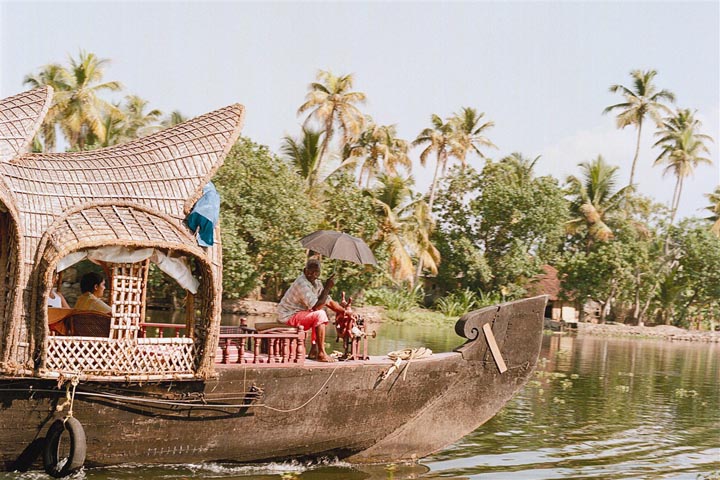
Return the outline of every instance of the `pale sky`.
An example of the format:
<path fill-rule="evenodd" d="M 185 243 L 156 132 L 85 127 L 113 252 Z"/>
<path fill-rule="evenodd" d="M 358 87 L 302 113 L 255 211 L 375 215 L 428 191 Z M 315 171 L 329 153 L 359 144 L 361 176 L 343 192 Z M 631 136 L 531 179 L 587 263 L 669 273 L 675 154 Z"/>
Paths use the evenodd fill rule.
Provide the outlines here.
<path fill-rule="evenodd" d="M 51 62 L 65 62 L 83 49 L 112 60 L 104 78 L 123 82 L 125 91 L 149 99 L 151 107 L 195 116 L 236 102 L 246 105 L 246 121 L 243 134 L 277 151 L 283 134 L 299 135 L 302 119 L 295 114 L 319 68 L 355 76 L 355 90 L 367 93 L 368 103 L 362 108 L 381 124 L 397 124 L 399 136 L 412 141 L 430 122 L 431 113 L 446 117 L 466 106 L 475 107 L 496 124 L 487 134 L 500 149 L 485 152 L 494 160 L 516 151 L 530 157 L 543 156 L 536 166 L 540 174 L 550 173 L 562 180 L 569 174 L 578 174 L 577 164 L 602 154 L 609 163 L 620 166 L 621 183 L 628 182 L 636 132 L 632 127 L 617 131 L 613 115 L 601 115 L 602 109 L 623 99 L 607 90 L 614 82 L 631 86 L 629 72 L 634 69 L 657 69 L 656 86 L 674 91 L 679 107 L 696 109 L 707 133 L 720 140 L 720 2 L 440 2 L 62 2 L 23 2 L 0 0 L 0 98 L 23 91 L 22 77 Z M 653 141 L 651 123 L 645 125 L 637 176 L 640 192 L 668 204 L 676 180 L 651 164 L 660 151 L 650 149 Z M 686 181 L 679 215 L 705 217 L 706 195 L 720 183 L 717 143 L 711 145 L 712 167 L 701 167 Z M 418 190 L 426 191 L 433 170 L 416 167 L 413 172 Z M 480 158 L 470 159 L 475 168 L 483 167 Z M 420 150 L 414 149 L 411 156 L 417 160 Z"/>

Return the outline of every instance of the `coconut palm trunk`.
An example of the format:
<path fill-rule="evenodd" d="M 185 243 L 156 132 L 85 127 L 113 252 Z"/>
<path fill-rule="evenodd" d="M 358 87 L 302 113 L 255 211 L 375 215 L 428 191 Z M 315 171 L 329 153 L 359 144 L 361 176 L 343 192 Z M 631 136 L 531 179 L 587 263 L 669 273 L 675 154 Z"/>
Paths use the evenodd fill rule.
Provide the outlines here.
<path fill-rule="evenodd" d="M 432 183 L 429 196 L 428 207 L 431 216 L 432 215 L 433 207 L 435 198 L 438 179 L 439 168 L 441 164 L 446 164 L 446 152 L 442 151 L 438 151 L 436 166 Z M 422 273 L 423 267 L 423 258 L 419 257 L 414 281 L 413 284 L 417 284 L 419 280 Z M 441 157 L 445 159 L 441 161 Z"/>
<path fill-rule="evenodd" d="M 329 149 L 329 141 L 333 134 L 333 130 L 334 110 L 333 111 L 326 122 L 325 129 L 325 136 L 321 145 L 318 157 L 317 163 L 314 170 L 311 175 L 310 182 L 311 187 L 317 183 L 321 171 L 322 161 L 325 154 Z"/>
<path fill-rule="evenodd" d="M 631 169 L 629 184 L 629 186 L 633 186 L 635 174 L 637 162 L 639 155 L 642 127 L 642 119 L 638 120 L 637 138 L 636 143 L 636 147 L 632 164 Z M 628 192 L 629 195 L 629 189 Z"/>

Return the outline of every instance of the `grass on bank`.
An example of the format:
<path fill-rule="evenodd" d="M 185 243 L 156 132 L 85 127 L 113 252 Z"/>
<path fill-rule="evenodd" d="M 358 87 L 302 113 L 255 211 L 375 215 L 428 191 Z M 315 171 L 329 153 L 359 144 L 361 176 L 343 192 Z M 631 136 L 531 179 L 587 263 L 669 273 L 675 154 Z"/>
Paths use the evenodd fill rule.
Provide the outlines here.
<path fill-rule="evenodd" d="M 427 309 L 422 306 L 425 299 L 425 294 L 422 288 L 416 286 L 413 290 L 383 288 L 371 289 L 367 291 L 363 300 L 365 304 L 385 307 L 383 314 L 383 320 L 411 324 L 420 324 L 441 325 L 452 324 L 465 313 L 485 306 L 500 303 L 501 299 L 493 295 L 479 294 L 468 289 L 452 293 L 443 297 L 437 298 L 433 304 L 433 309 Z"/>
<path fill-rule="evenodd" d="M 389 321 L 398 323 L 402 323 L 410 325 L 442 325 L 453 324 L 458 320 L 459 316 L 447 316 L 443 313 L 418 307 L 413 308 L 405 311 L 388 309 L 383 311 L 383 321 Z"/>

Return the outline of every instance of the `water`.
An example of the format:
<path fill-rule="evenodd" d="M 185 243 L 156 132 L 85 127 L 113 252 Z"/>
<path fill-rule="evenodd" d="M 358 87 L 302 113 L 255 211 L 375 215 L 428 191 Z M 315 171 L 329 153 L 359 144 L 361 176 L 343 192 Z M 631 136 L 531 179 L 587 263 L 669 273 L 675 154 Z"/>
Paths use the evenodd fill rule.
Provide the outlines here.
<path fill-rule="evenodd" d="M 676 343 L 637 339 L 630 340 L 580 336 L 544 336 L 540 367 L 532 380 L 496 417 L 462 440 L 416 465 L 355 466 L 333 459 L 324 459 L 310 464 L 293 462 L 252 465 L 193 464 L 155 467 L 127 466 L 81 471 L 73 478 L 90 480 L 127 479 L 177 480 L 191 478 L 281 480 L 528 479 L 720 479 L 720 346 L 695 343 Z M 369 346 L 373 354 L 422 345 L 437 351 L 450 351 L 461 342 L 451 326 L 425 326 L 385 323 Z M 0 480 L 30 480 L 51 478 L 39 472 L 0 474 Z M 228 316 L 223 319 L 224 324 L 236 324 L 238 317 Z"/>

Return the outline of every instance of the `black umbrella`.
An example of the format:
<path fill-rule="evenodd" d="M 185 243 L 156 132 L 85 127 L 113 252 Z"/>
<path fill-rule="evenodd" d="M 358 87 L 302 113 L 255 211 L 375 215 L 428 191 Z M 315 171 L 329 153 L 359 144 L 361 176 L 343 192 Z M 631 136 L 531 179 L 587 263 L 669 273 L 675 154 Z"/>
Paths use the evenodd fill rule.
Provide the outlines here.
<path fill-rule="evenodd" d="M 371 250 L 362 239 L 340 232 L 328 230 L 320 230 L 306 236 L 300 240 L 301 244 L 306 248 L 332 259 L 345 260 L 360 264 L 369 264 L 376 265 L 377 262 Z"/>

